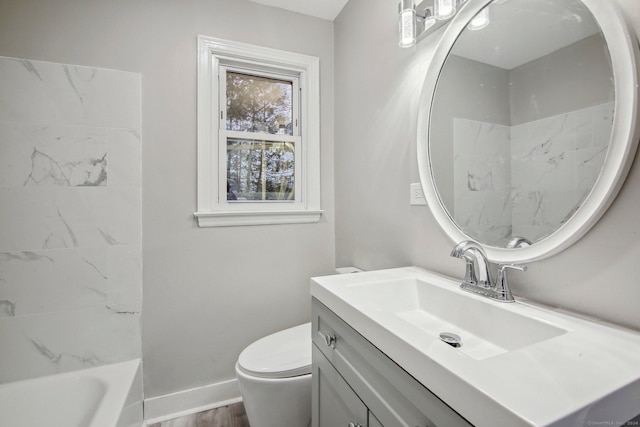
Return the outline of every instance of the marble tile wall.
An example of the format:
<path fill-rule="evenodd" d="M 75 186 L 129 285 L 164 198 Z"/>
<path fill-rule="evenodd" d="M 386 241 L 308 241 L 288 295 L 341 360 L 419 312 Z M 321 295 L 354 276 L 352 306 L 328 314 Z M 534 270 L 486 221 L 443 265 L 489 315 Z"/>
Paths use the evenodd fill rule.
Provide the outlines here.
<path fill-rule="evenodd" d="M 569 218 L 581 202 L 585 199 L 600 173 L 607 151 L 613 120 L 614 103 L 611 102 L 571 112 L 518 125 L 511 128 L 512 151 L 512 174 L 513 232 L 514 236 L 524 236 L 532 240 L 538 240 L 550 234 Z"/>
<path fill-rule="evenodd" d="M 506 126 L 464 119 L 454 118 L 454 219 L 471 237 L 482 236 L 482 240 L 490 244 L 497 245 L 511 235 L 512 210 L 510 201 L 511 183 L 511 156 L 510 127 Z"/>
<path fill-rule="evenodd" d="M 534 241 L 547 236 L 568 219 L 588 193 L 598 177 L 606 155 L 613 118 L 613 102 L 611 102 L 567 113 L 510 127 L 464 119 L 454 119 L 454 190 L 454 218 L 471 237 L 483 236 L 482 240 L 497 246 L 504 246 L 511 236 L 522 236 Z"/>
<path fill-rule="evenodd" d="M 12 381 L 141 357 L 140 324 L 142 292 L 141 205 L 141 76 L 135 73 L 0 57 L 0 382 Z"/>

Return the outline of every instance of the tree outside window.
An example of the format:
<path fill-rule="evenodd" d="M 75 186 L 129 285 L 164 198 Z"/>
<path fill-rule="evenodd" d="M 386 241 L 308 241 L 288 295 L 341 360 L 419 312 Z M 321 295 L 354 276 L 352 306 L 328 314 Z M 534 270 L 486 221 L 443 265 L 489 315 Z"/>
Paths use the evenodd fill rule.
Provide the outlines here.
<path fill-rule="evenodd" d="M 250 133 L 247 138 L 227 138 L 227 201 L 286 201 L 295 199 L 295 142 L 260 138 L 260 134 L 294 136 L 292 95 L 294 86 L 292 81 L 226 70 L 226 106 L 225 129 L 229 131 Z"/>

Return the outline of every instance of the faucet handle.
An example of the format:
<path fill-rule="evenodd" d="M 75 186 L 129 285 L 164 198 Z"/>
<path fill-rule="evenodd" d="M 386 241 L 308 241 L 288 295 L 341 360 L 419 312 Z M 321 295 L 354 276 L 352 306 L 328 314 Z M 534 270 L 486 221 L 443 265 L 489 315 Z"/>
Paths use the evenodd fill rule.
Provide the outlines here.
<path fill-rule="evenodd" d="M 511 269 L 521 271 L 526 271 L 527 267 L 524 265 L 507 264 L 503 264 L 498 267 L 498 275 L 495 287 L 495 290 L 497 293 L 502 295 L 502 300 L 510 302 L 514 301 L 514 299 L 508 284 L 506 270 Z"/>
<path fill-rule="evenodd" d="M 505 270 L 508 269 L 512 269 L 520 271 L 526 271 L 527 269 L 528 268 L 524 265 L 508 264 L 502 264 L 504 265 L 500 265 L 498 270 L 499 274 L 505 274 Z"/>

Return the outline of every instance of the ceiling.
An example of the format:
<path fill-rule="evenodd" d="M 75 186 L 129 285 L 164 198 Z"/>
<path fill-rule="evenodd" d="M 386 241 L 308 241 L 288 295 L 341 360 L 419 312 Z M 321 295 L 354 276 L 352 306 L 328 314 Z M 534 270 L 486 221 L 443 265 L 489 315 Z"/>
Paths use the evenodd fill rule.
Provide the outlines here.
<path fill-rule="evenodd" d="M 253 2 L 284 9 L 299 13 L 316 17 L 327 20 L 333 21 L 340 12 L 348 0 L 249 0 Z"/>
<path fill-rule="evenodd" d="M 453 51 L 456 55 L 495 66 L 506 70 L 510 70 L 556 51 L 594 34 L 598 33 L 600 29 L 589 9 L 579 1 L 572 0 L 552 1 L 530 0 L 513 0 L 506 2 L 495 2 L 489 7 L 490 23 L 487 27 L 477 31 L 464 31 L 458 39 Z"/>

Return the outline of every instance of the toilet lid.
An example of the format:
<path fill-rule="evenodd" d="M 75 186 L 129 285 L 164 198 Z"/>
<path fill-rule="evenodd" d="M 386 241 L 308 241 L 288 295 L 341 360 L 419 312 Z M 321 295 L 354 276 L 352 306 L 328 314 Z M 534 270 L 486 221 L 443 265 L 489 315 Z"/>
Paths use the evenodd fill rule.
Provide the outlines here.
<path fill-rule="evenodd" d="M 269 335 L 258 340 L 251 344 L 242 351 L 238 359 L 238 367 L 247 374 L 264 378 L 287 378 L 311 373 L 311 324 L 307 323 Z"/>

